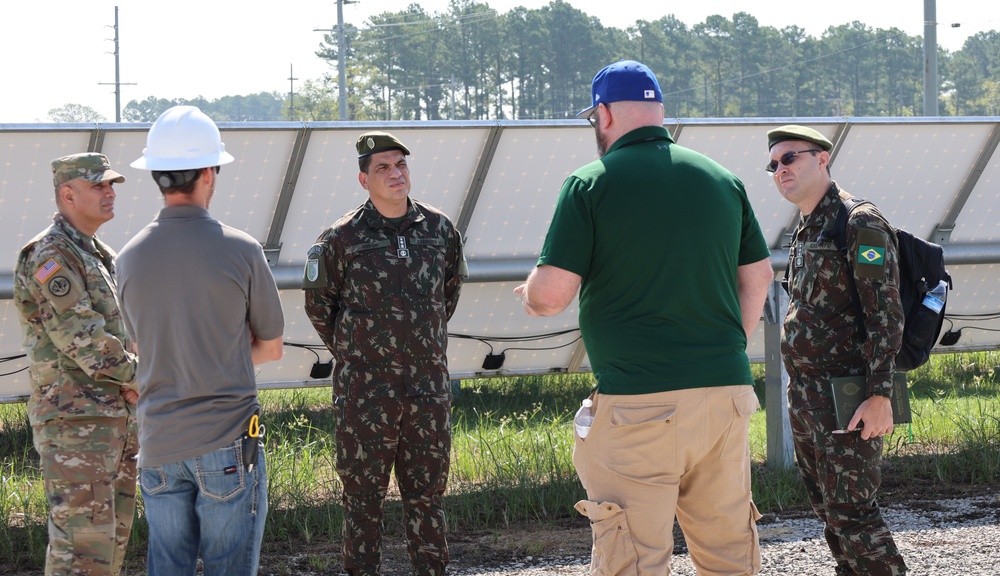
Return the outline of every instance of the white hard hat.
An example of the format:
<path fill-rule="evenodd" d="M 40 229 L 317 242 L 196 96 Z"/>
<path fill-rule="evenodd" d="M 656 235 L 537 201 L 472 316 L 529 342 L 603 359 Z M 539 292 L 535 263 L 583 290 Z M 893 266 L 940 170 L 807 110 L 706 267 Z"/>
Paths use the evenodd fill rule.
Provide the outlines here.
<path fill-rule="evenodd" d="M 232 162 L 236 159 L 226 151 L 218 128 L 212 120 L 195 106 L 175 106 L 165 111 L 159 116 L 150 129 L 142 156 L 129 165 L 134 168 L 158 171 L 177 171 L 218 166 Z"/>

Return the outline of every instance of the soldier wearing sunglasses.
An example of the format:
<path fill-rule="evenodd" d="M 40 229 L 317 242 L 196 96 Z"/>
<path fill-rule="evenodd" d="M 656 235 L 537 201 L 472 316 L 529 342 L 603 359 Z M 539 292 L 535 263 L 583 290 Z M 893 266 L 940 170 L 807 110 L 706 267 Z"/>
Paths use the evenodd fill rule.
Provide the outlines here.
<path fill-rule="evenodd" d="M 814 511 L 825 524 L 825 536 L 836 562 L 836 575 L 896 576 L 906 574 L 906 565 L 883 519 L 876 498 L 879 484 L 884 435 L 893 431 L 893 414 L 890 400 L 895 357 L 902 338 L 903 314 L 899 291 L 898 250 L 893 229 L 872 204 L 857 208 L 847 223 L 846 235 L 848 250 L 845 258 L 833 241 L 836 218 L 848 194 L 832 178 L 830 170 L 832 143 L 824 135 L 808 127 L 788 125 L 767 132 L 770 162 L 765 166 L 782 196 L 800 208 L 801 220 L 793 235 L 789 257 L 789 309 L 784 322 L 781 351 L 789 375 L 788 404 L 797 461 Z M 831 391 L 831 379 L 843 376 L 865 376 L 866 398 L 845 430 L 838 430 Z M 864 320 L 859 320 L 851 285 L 856 285 Z"/>

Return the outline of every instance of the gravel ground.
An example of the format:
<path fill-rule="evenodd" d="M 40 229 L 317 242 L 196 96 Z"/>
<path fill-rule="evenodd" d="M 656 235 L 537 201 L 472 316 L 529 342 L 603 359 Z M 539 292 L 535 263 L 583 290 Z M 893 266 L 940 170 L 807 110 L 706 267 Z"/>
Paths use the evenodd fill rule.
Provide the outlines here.
<path fill-rule="evenodd" d="M 912 509 L 904 507 L 886 508 L 884 514 L 913 576 L 997 576 L 1000 572 L 1000 498 L 995 494 L 930 502 L 920 501 Z M 758 526 L 762 548 L 762 576 L 834 576 L 834 567 L 822 535 L 822 526 L 815 518 L 799 513 L 797 517 L 767 518 Z M 461 560 L 455 557 L 448 573 L 458 576 L 529 576 L 552 575 L 582 576 L 589 573 L 589 556 L 578 555 L 537 557 L 527 555 L 517 561 L 486 569 L 461 566 Z M 696 572 L 687 553 L 674 554 L 672 573 L 678 576 L 694 576 Z"/>

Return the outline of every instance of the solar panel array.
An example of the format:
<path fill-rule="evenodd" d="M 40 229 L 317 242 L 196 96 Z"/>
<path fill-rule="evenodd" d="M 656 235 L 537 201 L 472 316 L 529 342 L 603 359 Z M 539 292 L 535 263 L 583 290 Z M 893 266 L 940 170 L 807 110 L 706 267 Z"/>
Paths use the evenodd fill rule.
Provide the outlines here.
<path fill-rule="evenodd" d="M 526 317 L 511 290 L 527 276 L 542 245 L 560 185 L 574 169 L 597 158 L 593 131 L 585 121 L 562 121 L 359 123 L 220 123 L 226 148 L 238 159 L 222 169 L 210 212 L 225 223 L 247 231 L 264 246 L 281 292 L 286 318 L 285 342 L 313 347 L 287 347 L 284 360 L 259 367 L 259 387 L 329 386 L 329 380 L 309 377 L 313 364 L 330 360 L 303 311 L 300 281 L 306 252 L 322 230 L 368 197 L 359 184 L 354 141 L 363 130 L 388 128 L 410 147 L 411 196 L 444 210 L 464 232 L 471 274 L 450 327 L 449 364 L 454 378 L 591 370 L 578 330 L 576 303 L 557 317 Z M 678 143 L 711 156 L 742 178 L 771 250 L 774 269 L 783 270 L 787 252 L 782 246 L 798 217 L 796 207 L 781 198 L 763 167 L 767 161 L 766 130 L 787 123 L 807 124 L 824 133 L 836 144 L 832 176 L 850 193 L 875 201 L 895 225 L 943 244 L 955 284 L 948 307 L 946 330 L 963 331 L 954 349 L 972 350 L 1000 348 L 1000 300 L 996 295 L 1000 254 L 998 231 L 1000 168 L 1000 117 L 975 118 L 783 119 L 668 120 L 666 124 Z M 21 328 L 11 299 L 13 266 L 18 249 L 48 225 L 54 210 L 50 165 L 52 158 L 89 149 L 103 152 L 128 181 L 117 186 L 116 217 L 102 227 L 98 235 L 116 250 L 152 219 L 163 203 L 149 173 L 127 166 L 142 153 L 149 124 L 90 124 L 26 125 L 0 124 L 0 253 L 8 255 L 0 264 L 0 358 L 23 355 Z M 24 358 L 0 362 L 0 401 L 19 401 L 30 389 Z M 750 340 L 749 351 L 754 361 L 764 361 L 765 347 L 762 325 Z M 487 355 L 505 353 L 498 369 L 483 369 Z"/>

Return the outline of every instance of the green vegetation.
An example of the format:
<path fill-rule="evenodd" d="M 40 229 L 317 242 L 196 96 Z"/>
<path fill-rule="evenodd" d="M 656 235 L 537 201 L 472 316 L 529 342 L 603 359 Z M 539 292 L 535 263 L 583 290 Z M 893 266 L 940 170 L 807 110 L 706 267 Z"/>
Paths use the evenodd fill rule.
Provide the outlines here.
<path fill-rule="evenodd" d="M 356 121 L 487 120 L 572 119 L 578 111 L 590 105 L 590 81 L 602 66 L 620 59 L 638 59 L 651 67 L 662 87 L 666 118 L 743 117 L 854 117 L 918 116 L 923 114 L 924 40 L 895 28 L 875 29 L 859 21 L 831 26 L 818 37 L 808 36 L 802 28 L 761 26 L 756 15 L 743 11 L 728 15 L 711 15 L 691 26 L 673 17 L 667 4 L 642 12 L 646 18 L 625 29 L 609 27 L 565 1 L 555 0 L 537 8 L 518 7 L 499 13 L 486 2 L 463 0 L 452 2 L 445 13 L 429 13 L 414 1 L 404 10 L 380 13 L 366 22 L 346 23 L 345 54 L 340 55 L 338 36 L 327 33 L 315 55 L 336 68 L 343 58 L 348 80 L 348 120 Z M 303 81 L 293 98 L 277 92 L 225 97 L 210 101 L 162 94 L 128 102 L 123 111 L 125 122 L 150 122 L 170 105 L 190 103 L 199 107 L 217 121 L 281 120 L 330 121 L 339 119 L 338 82 L 335 74 Z M 1000 58 L 1000 32 L 992 30 L 973 34 L 957 52 L 938 50 L 941 116 L 987 116 L 1000 114 Z M 899 6 L 911 18 L 920 18 L 919 2 Z M 757 4 L 759 12 L 772 9 L 770 4 Z"/>
<path fill-rule="evenodd" d="M 590 374 L 497 378 L 463 382 L 454 404 L 452 474 L 446 503 L 451 530 L 499 529 L 522 522 L 549 523 L 577 516 L 571 505 L 585 496 L 572 467 L 571 415 L 594 383 Z M 910 374 L 913 425 L 899 427 L 887 440 L 886 471 L 910 482 L 929 483 L 946 491 L 957 486 L 997 484 L 1000 479 L 1000 352 L 935 356 L 928 365 Z M 271 510 L 265 540 L 269 551 L 293 551 L 304 544 L 338 540 L 341 518 L 338 503 L 340 486 L 333 468 L 334 447 L 329 389 L 272 390 L 261 393 L 267 436 Z M 46 543 L 45 503 L 24 405 L 0 405 L 0 516 L 0 572 L 40 567 Z M 763 409 L 752 419 L 751 444 L 755 501 L 763 513 L 805 507 L 806 503 L 796 471 L 765 468 L 765 426 Z M 130 567 L 141 571 L 147 534 L 140 508 L 130 549 Z M 402 533 L 401 506 L 390 494 L 385 522 L 390 533 Z M 763 368 L 755 365 L 754 373 L 762 389 Z"/>

